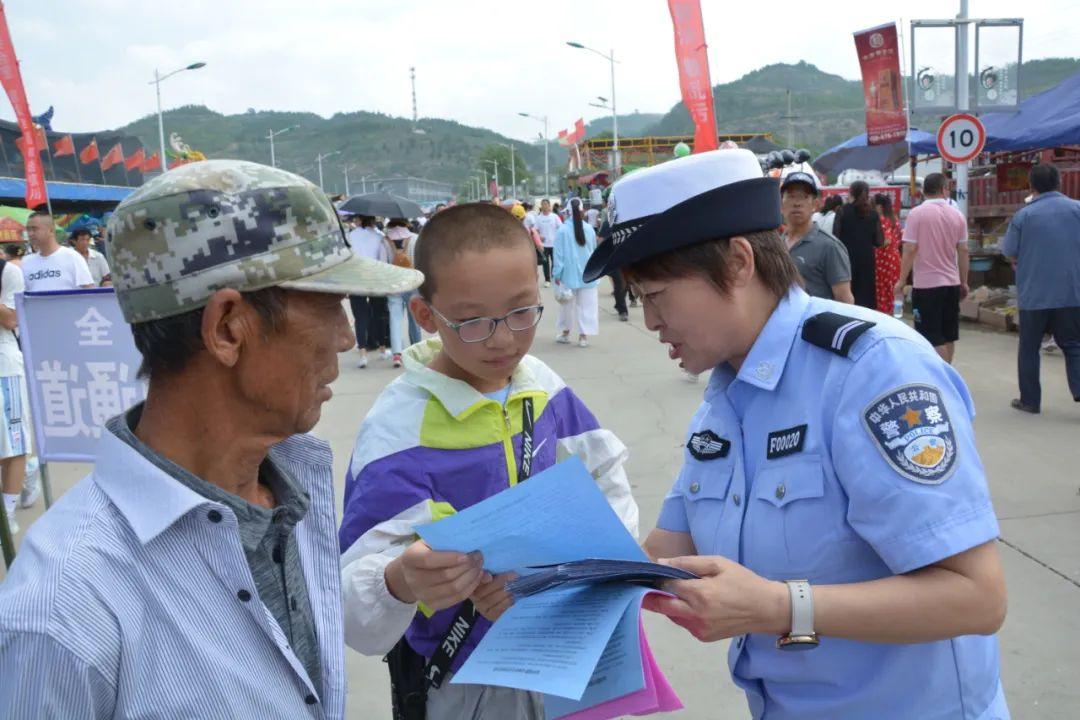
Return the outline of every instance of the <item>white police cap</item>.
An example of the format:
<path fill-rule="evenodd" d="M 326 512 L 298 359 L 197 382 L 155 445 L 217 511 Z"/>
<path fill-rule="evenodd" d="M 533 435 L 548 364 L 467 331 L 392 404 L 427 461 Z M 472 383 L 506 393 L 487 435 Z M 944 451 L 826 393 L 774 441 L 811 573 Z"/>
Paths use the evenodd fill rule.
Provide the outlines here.
<path fill-rule="evenodd" d="M 751 151 L 723 149 L 677 159 L 629 174 L 614 184 L 609 194 L 607 213 L 600 235 L 604 241 L 591 256 L 584 273 L 584 281 L 590 282 L 625 266 L 671 250 L 709 240 L 777 228 L 783 223 L 777 179 L 763 177 L 757 157 Z"/>

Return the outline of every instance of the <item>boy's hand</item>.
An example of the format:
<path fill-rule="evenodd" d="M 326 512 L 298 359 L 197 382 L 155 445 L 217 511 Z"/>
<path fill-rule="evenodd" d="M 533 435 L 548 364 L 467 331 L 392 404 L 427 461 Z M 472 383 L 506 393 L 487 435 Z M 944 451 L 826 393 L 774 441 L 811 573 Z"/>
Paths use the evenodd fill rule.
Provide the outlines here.
<path fill-rule="evenodd" d="M 512 571 L 495 576 L 486 582 L 482 582 L 472 594 L 471 599 L 479 613 L 488 620 L 494 622 L 513 604 L 514 600 L 505 587 L 507 582 L 517 577 Z"/>
<path fill-rule="evenodd" d="M 483 570 L 483 557 L 478 553 L 441 552 L 432 550 L 424 541 L 416 541 L 401 556 L 393 560 L 386 568 L 385 575 L 388 589 L 398 600 L 408 603 L 422 602 L 435 611 L 454 606 L 469 598 L 482 582 L 491 580 L 491 576 Z"/>

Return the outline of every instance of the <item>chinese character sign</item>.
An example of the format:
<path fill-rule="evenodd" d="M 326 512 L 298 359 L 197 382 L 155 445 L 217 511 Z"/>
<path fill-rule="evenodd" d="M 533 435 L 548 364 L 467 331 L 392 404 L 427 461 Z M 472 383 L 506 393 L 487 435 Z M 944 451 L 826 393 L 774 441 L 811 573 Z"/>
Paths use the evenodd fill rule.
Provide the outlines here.
<path fill-rule="evenodd" d="M 21 294 L 16 297 L 27 384 L 38 450 L 43 461 L 93 461 L 97 441 L 107 420 L 146 398 L 146 384 L 135 377 L 141 361 L 112 289 L 87 289 L 72 291 Z"/>
<path fill-rule="evenodd" d="M 898 36 L 894 23 L 854 33 L 854 40 L 860 63 L 863 82 L 868 145 L 889 144 L 901 141 L 906 137 L 907 121 L 902 89 L 902 77 L 899 64 Z"/>
<path fill-rule="evenodd" d="M 715 115 L 700 0 L 667 0 L 674 28 L 675 46 L 683 101 L 694 123 L 695 131 L 693 152 L 697 153 L 717 149 L 718 143 Z"/>

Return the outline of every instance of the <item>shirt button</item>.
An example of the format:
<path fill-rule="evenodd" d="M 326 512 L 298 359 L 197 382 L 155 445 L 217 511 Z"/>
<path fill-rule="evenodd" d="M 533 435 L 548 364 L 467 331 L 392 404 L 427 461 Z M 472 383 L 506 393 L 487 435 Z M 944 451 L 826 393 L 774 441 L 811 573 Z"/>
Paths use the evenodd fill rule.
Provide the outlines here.
<path fill-rule="evenodd" d="M 317 703 L 317 699 L 313 694 L 308 694 L 305 698 L 305 703 L 308 705 L 314 705 Z"/>
<path fill-rule="evenodd" d="M 700 484 L 696 482 L 695 482 L 691 484 L 689 489 L 691 493 L 695 493 L 699 492 L 700 488 Z"/>
<path fill-rule="evenodd" d="M 786 486 L 782 483 L 777 486 L 775 492 L 775 496 L 778 500 L 783 499 L 786 494 Z"/>
<path fill-rule="evenodd" d="M 733 497 L 733 501 L 736 506 L 739 506 L 741 502 L 741 498 L 739 494 L 735 494 Z"/>
<path fill-rule="evenodd" d="M 222 513 L 215 509 L 211 509 L 207 514 L 207 517 L 210 522 L 217 523 L 221 522 L 223 518 Z"/>
<path fill-rule="evenodd" d="M 244 589 L 240 589 L 237 593 L 237 598 L 243 602 L 247 602 L 251 600 L 251 594 L 248 590 Z"/>

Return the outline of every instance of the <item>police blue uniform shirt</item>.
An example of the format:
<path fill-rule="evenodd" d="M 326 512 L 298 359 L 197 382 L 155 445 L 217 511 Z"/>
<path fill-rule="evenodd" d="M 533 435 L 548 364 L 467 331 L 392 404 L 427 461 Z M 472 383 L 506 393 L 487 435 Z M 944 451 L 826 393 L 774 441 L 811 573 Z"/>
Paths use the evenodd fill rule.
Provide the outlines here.
<path fill-rule="evenodd" d="M 689 430 L 683 468 L 663 505 L 657 527 L 690 534 L 699 555 L 723 555 L 772 580 L 805 579 L 817 585 L 863 582 L 916 570 L 997 538 L 999 531 L 972 431 L 973 403 L 961 378 L 917 333 L 899 321 L 866 309 L 812 297 L 794 287 L 768 320 L 737 375 L 727 363 L 716 368 Z M 938 718 L 988 720 L 1009 717 L 1000 683 L 997 637 L 969 636 L 922 644 L 881 644 L 823 637 L 818 648 L 802 652 L 776 650 L 774 636 L 755 634 L 731 639 L 729 666 L 735 682 L 745 690 L 754 719 L 821 718 Z M 846 357 L 802 338 L 803 326 L 822 311 L 873 322 L 838 325 L 830 340 Z"/>

